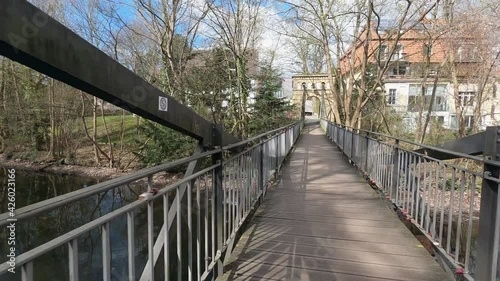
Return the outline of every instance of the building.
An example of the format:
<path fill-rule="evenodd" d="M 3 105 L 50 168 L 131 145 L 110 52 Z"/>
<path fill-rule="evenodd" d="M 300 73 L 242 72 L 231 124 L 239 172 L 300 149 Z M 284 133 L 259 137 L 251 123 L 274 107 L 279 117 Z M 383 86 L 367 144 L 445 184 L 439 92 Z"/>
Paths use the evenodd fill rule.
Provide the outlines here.
<path fill-rule="evenodd" d="M 360 38 L 345 54 L 340 61 L 340 74 L 347 79 L 359 79 L 361 74 L 359 70 L 363 59 L 364 43 L 368 40 L 368 71 L 383 71 L 383 90 L 385 94 L 387 106 L 402 115 L 408 129 L 415 129 L 418 115 L 421 110 L 426 113 L 432 101 L 431 119 L 441 123 L 444 128 L 458 129 L 457 114 L 464 117 L 466 127 L 471 127 L 474 122 L 474 110 L 478 104 L 479 77 L 477 77 L 481 64 L 479 51 L 481 46 L 469 38 L 448 37 L 440 31 L 442 35 L 433 36 L 433 29 L 439 28 L 439 24 L 422 23 L 416 25 L 410 30 L 405 30 L 396 44 L 395 33 L 380 31 L 380 40 L 374 29 L 370 30 L 371 36 L 365 31 Z M 488 84 L 484 87 L 480 117 L 480 128 L 499 124 L 500 118 L 500 96 L 498 92 L 498 80 L 490 79 Z M 450 52 L 454 52 L 455 58 L 457 84 L 453 83 L 452 76 L 450 70 L 441 66 Z M 378 30 L 390 30 L 390 26 L 382 27 Z M 422 92 L 426 96 L 422 100 Z M 434 91 L 435 98 L 431 99 Z M 433 84 L 437 81 L 435 89 Z"/>
<path fill-rule="evenodd" d="M 293 86 L 291 101 L 290 99 L 291 104 L 297 105 L 297 108 L 301 108 L 303 98 L 305 93 L 306 104 L 305 112 L 313 115 L 320 116 L 320 111 L 321 99 L 325 93 L 329 93 L 331 89 L 327 74 L 300 74 L 292 76 L 292 88 Z"/>

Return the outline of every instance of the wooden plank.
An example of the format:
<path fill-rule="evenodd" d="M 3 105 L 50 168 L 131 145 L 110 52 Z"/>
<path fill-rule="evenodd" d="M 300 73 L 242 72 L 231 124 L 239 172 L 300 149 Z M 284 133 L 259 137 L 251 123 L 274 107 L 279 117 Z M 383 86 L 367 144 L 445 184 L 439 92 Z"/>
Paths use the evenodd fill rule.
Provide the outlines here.
<path fill-rule="evenodd" d="M 344 156 L 336 151 L 321 132 L 316 129 L 303 136 L 299 142 L 295 151 L 283 172 L 280 184 L 269 193 L 237 245 L 226 267 L 226 273 L 223 280 L 398 280 L 450 280 L 432 257 L 402 223 L 395 214 L 373 189 L 368 186 L 357 173 L 355 169 L 347 163 Z"/>

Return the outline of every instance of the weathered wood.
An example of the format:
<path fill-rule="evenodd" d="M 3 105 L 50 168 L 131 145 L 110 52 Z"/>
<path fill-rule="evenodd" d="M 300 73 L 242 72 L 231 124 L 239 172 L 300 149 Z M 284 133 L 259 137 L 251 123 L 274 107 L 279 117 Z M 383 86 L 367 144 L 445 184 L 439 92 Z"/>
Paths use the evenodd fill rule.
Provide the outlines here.
<path fill-rule="evenodd" d="M 227 266 L 223 280 L 394 280 L 450 280 L 438 264 L 404 225 L 399 220 L 395 214 L 368 185 L 335 147 L 329 142 L 320 129 L 316 129 L 303 136 L 298 142 L 297 147 L 283 173 L 280 184 L 269 193 L 250 225 L 238 243 Z"/>

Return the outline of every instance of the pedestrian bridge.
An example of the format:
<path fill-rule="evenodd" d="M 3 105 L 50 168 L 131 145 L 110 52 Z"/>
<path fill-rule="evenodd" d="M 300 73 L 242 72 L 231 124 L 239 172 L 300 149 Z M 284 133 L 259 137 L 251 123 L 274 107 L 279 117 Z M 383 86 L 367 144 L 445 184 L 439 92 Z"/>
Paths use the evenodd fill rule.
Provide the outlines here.
<path fill-rule="evenodd" d="M 117 208 L 33 248 L 20 253 L 16 259 L 17 274 L 10 276 L 8 262 L 0 265 L 1 280 L 48 280 L 46 274 L 37 264 L 51 263 L 53 268 L 60 268 L 65 280 L 362 280 L 495 280 L 496 263 L 487 269 L 486 278 L 481 279 L 482 242 L 479 237 L 491 229 L 478 228 L 474 202 L 478 202 L 481 174 L 467 168 L 453 165 L 407 148 L 401 140 L 370 132 L 346 128 L 326 121 L 307 123 L 299 122 L 232 145 L 221 147 L 105 182 L 19 209 L 15 217 L 18 225 L 58 209 L 72 210 L 71 205 L 112 190 L 118 190 L 133 184 L 143 187 L 144 192 L 129 204 Z M 157 187 L 155 175 L 172 167 L 189 164 L 184 178 L 170 185 Z M 86 239 L 91 233 L 99 233 L 97 241 L 99 266 L 89 266 Z M 0 216 L 4 228 L 10 221 L 7 213 Z M 231 153 L 232 148 L 244 145 L 246 149 Z"/>
<path fill-rule="evenodd" d="M 437 147 L 429 146 L 373 132 L 347 127 L 324 120 L 311 123 L 303 120 L 244 140 L 238 139 L 152 85 L 25 0 L 1 0 L 0 5 L 0 54 L 87 93 L 198 140 L 199 146 L 192 156 L 146 169 L 14 210 L 0 215 L 1 238 L 0 281 L 117 280 L 356 280 L 497 280 L 500 227 L 500 198 L 498 192 L 500 165 L 500 127 L 490 127 L 484 132 Z M 43 240 L 32 226 L 35 220 L 39 225 L 58 224 L 61 233 L 44 233 Z M 167 170 L 187 166 L 181 179 L 166 183 L 161 179 Z M 8 246 L 6 240 L 15 236 L 16 247 Z M 114 197 L 128 197 L 123 203 L 115 204 Z M 104 203 L 104 194 L 112 199 Z"/>
<path fill-rule="evenodd" d="M 309 126 L 299 139 L 280 176 L 279 183 L 270 190 L 240 239 L 225 269 L 225 280 L 424 280 L 449 280 L 444 271 L 400 220 L 384 199 L 375 191 L 349 162 L 338 148 L 328 140 L 324 132 L 319 126 Z"/>

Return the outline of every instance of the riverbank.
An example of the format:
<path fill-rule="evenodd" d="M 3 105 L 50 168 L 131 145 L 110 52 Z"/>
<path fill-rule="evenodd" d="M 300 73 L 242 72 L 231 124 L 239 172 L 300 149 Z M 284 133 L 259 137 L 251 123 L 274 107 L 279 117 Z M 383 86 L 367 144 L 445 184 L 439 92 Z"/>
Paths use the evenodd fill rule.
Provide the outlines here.
<path fill-rule="evenodd" d="M 139 170 L 135 168 L 131 168 L 123 171 L 115 168 L 97 167 L 68 164 L 63 164 L 58 161 L 29 161 L 18 159 L 13 160 L 7 158 L 5 154 L 0 154 L 0 168 L 14 168 L 31 172 L 51 174 L 76 176 L 101 182 L 107 180 L 130 174 Z M 165 172 L 163 173 L 158 173 L 153 176 L 153 186 L 156 188 L 162 188 L 167 185 L 182 179 L 183 175 L 178 173 L 171 173 Z M 136 181 L 136 184 L 145 184 L 147 179 Z"/>
<path fill-rule="evenodd" d="M 137 169 L 130 169 L 123 171 L 114 168 L 85 166 L 68 164 L 64 164 L 59 161 L 28 161 L 19 159 L 7 159 L 6 154 L 0 154 L 0 168 L 12 168 L 35 172 L 55 174 L 80 176 L 81 177 L 98 180 L 104 180 L 114 178 L 132 173 Z"/>

